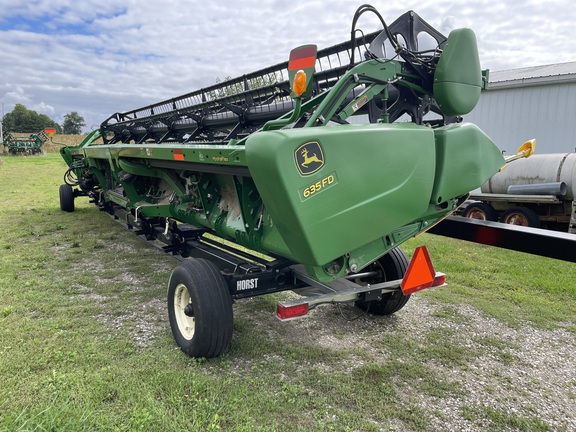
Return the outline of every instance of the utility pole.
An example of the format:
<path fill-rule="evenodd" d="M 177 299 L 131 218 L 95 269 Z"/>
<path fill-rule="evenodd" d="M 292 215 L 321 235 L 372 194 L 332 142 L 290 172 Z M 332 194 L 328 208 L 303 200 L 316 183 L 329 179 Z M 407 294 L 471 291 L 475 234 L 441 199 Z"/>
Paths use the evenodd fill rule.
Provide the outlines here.
<path fill-rule="evenodd" d="M 4 111 L 4 103 L 2 103 L 2 117 L 0 120 L 0 144 L 3 144 L 3 129 Z"/>

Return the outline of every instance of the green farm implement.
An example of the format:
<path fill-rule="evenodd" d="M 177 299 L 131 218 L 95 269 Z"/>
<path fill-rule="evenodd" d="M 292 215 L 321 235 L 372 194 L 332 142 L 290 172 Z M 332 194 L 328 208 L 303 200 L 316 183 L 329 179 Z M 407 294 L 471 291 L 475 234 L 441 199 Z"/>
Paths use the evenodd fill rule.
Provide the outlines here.
<path fill-rule="evenodd" d="M 49 135 L 44 130 L 37 133 L 33 133 L 28 136 L 18 135 L 14 135 L 8 131 L 3 134 L 3 144 L 4 148 L 2 152 L 15 155 L 34 155 L 42 153 L 42 145 L 49 139 Z"/>
<path fill-rule="evenodd" d="M 289 61 L 149 106 L 111 115 L 79 145 L 60 149 L 69 167 L 59 193 L 61 210 L 73 212 L 75 197 L 88 196 L 97 206 L 142 237 L 153 241 L 183 261 L 172 271 L 168 285 L 168 311 L 174 338 L 185 353 L 197 357 L 213 357 L 225 352 L 232 338 L 233 300 L 291 289 L 301 296 L 278 304 L 277 317 L 282 320 L 303 316 L 321 304 L 349 302 L 370 313 L 385 315 L 401 310 L 414 291 L 444 284 L 445 276 L 434 271 L 425 248 L 417 248 L 410 263 L 398 245 L 435 225 L 467 200 L 468 192 L 478 187 L 506 164 L 497 146 L 475 125 L 463 122 L 461 116 L 473 110 L 487 81 L 487 72 L 480 69 L 475 37 L 470 29 L 457 29 L 445 37 L 411 11 L 388 26 L 374 8 L 364 5 L 353 16 L 351 40 L 319 51 L 313 44 L 293 49 Z M 376 13 L 384 30 L 362 34 L 355 25 L 364 12 Z"/>

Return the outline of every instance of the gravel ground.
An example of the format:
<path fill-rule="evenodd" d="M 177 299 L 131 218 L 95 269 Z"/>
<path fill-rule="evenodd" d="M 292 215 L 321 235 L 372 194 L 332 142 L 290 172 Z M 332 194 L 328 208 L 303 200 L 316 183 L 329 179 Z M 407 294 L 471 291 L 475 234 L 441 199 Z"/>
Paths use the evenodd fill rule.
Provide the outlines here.
<path fill-rule="evenodd" d="M 419 293 L 414 295 L 402 310 L 390 317 L 362 316 L 349 323 L 334 306 L 326 306 L 312 312 L 310 317 L 283 323 L 276 319 L 270 306 L 255 305 L 256 299 L 245 299 L 235 303 L 234 314 L 249 321 L 250 331 L 268 338 L 298 344 L 316 345 L 334 350 L 345 349 L 351 353 L 358 352 L 367 353 L 362 359 L 352 353 L 342 363 L 327 362 L 326 368 L 341 373 L 351 373 L 357 368 L 368 363 L 384 363 L 397 355 L 393 347 L 386 347 L 386 337 L 406 338 L 420 345 L 430 344 L 429 334 L 442 334 L 449 338 L 450 345 L 474 355 L 466 355 L 464 360 L 443 362 L 431 359 L 423 366 L 440 380 L 451 383 L 458 391 L 446 397 L 432 396 L 422 392 L 413 382 L 399 382 L 401 399 L 398 403 L 416 404 L 425 411 L 431 422 L 430 431 L 494 431 L 490 417 L 500 415 L 519 420 L 519 425 L 499 426 L 497 430 L 523 430 L 576 431 L 576 332 L 562 327 L 553 330 L 536 328 L 527 323 L 513 328 L 495 319 L 485 317 L 479 310 L 467 305 L 447 305 Z M 133 334 L 135 345 L 143 349 L 161 333 L 169 329 L 164 298 L 145 302 L 140 309 L 115 318 L 103 314 L 97 318 L 111 329 L 118 330 L 129 326 Z M 409 431 L 403 423 L 393 420 L 388 424 L 378 426 L 384 431 Z M 250 362 L 235 358 L 236 373 L 244 373 L 251 368 Z M 344 307 L 343 313 L 350 316 L 359 312 L 355 307 Z M 299 370 L 304 374 L 307 367 L 319 367 L 302 360 Z M 103 300 L 84 293 L 97 303 Z M 273 352 L 269 356 L 278 360 Z"/>
<path fill-rule="evenodd" d="M 452 345 L 480 354 L 464 362 L 447 364 L 431 361 L 426 363 L 426 369 L 460 389 L 455 396 L 440 398 L 424 394 L 409 382 L 401 383 L 403 403 L 415 403 L 422 407 L 431 419 L 430 431 L 493 431 L 495 426 L 488 417 L 482 422 L 482 417 L 500 415 L 516 420 L 518 424 L 498 426 L 497 430 L 531 430 L 576 431 L 576 334 L 572 331 L 562 328 L 552 330 L 535 328 L 527 323 L 517 328 L 512 328 L 495 319 L 486 317 L 475 308 L 465 305 L 447 305 L 416 293 L 402 310 L 390 317 L 364 316 L 350 323 L 340 316 L 331 305 L 318 309 L 308 318 L 280 324 L 267 310 L 253 318 L 254 331 L 266 331 L 270 337 L 308 344 L 316 344 L 329 348 L 357 349 L 370 353 L 370 362 L 384 362 L 395 354 L 391 349 L 377 348 L 388 335 L 400 335 L 419 340 L 425 345 L 427 335 L 440 329 L 450 336 Z M 351 371 L 367 362 L 352 355 L 341 366 L 343 371 Z M 392 422 L 387 425 L 379 425 L 382 430 L 407 431 L 405 424 Z M 235 313 L 242 314 L 245 307 L 238 301 Z M 349 315 L 359 312 L 351 307 L 343 311 Z M 446 317 L 445 309 L 450 309 L 450 316 Z M 290 330 L 281 329 L 277 326 L 288 326 Z"/>
<path fill-rule="evenodd" d="M 430 411 L 439 410 L 441 415 L 434 418 L 433 429 L 451 431 L 477 431 L 479 426 L 462 417 L 463 407 L 480 407 L 503 411 L 511 415 L 538 419 L 552 430 L 576 431 L 576 334 L 565 329 L 546 330 L 534 328 L 527 324 L 514 329 L 494 319 L 484 317 L 477 309 L 459 304 L 456 311 L 464 317 L 461 323 L 449 323 L 455 331 L 454 336 L 460 344 L 483 353 L 463 367 L 449 368 L 437 366 L 439 374 L 457 382 L 465 389 L 464 395 L 456 399 L 444 400 L 442 404 L 430 398 L 420 400 Z M 414 296 L 405 308 L 398 313 L 399 324 L 414 334 L 425 334 L 435 327 L 447 325 L 446 319 L 436 318 L 434 314 L 436 307 L 427 299 Z M 478 343 L 485 340 L 504 341 L 504 350 Z M 502 352 L 507 354 L 503 359 Z"/>

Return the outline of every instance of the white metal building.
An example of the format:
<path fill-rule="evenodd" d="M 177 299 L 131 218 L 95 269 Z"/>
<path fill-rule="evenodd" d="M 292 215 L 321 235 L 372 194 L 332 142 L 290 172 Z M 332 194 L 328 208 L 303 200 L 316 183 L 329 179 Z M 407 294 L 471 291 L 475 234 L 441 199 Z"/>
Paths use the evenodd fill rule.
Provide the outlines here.
<path fill-rule="evenodd" d="M 464 121 L 475 123 L 508 155 L 514 154 L 517 148 L 526 140 L 536 138 L 536 153 L 564 153 L 576 151 L 576 62 L 564 63 L 493 72 L 489 75 L 489 89 L 481 94 L 479 103 L 473 111 L 464 117 Z"/>

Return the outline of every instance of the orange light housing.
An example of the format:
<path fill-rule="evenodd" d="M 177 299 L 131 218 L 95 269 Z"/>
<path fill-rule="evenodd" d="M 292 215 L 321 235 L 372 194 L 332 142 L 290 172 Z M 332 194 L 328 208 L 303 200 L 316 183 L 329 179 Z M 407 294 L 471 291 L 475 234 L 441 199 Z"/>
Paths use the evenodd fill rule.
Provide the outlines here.
<path fill-rule="evenodd" d="M 296 74 L 292 85 L 292 89 L 298 98 L 299 97 L 306 91 L 307 83 L 307 78 L 306 74 L 303 70 L 299 70 Z"/>
<path fill-rule="evenodd" d="M 45 131 L 49 136 L 51 139 L 53 136 L 56 131 L 56 129 L 54 128 L 46 128 Z"/>

